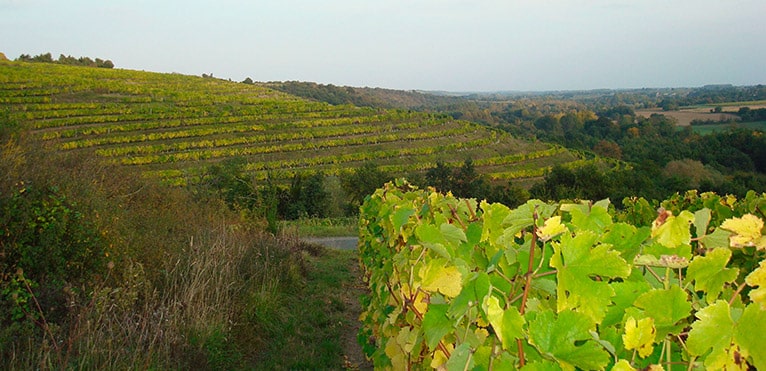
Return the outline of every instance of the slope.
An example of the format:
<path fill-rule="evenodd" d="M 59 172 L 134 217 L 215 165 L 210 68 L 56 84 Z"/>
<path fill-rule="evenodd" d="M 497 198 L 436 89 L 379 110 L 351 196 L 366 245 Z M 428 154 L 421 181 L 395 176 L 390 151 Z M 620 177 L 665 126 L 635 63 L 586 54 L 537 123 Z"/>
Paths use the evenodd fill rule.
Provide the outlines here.
<path fill-rule="evenodd" d="M 286 180 L 299 173 L 320 171 L 326 174 L 339 174 L 372 160 L 386 170 L 399 175 L 422 171 L 431 167 L 439 160 L 455 165 L 469 158 L 473 159 L 478 171 L 497 181 L 518 180 L 522 182 L 539 178 L 552 165 L 577 161 L 580 156 L 562 148 L 539 142 L 522 141 L 504 133 L 470 122 L 455 120 L 446 115 L 334 105 L 303 99 L 259 85 L 237 83 L 211 78 L 115 69 L 101 69 L 47 64 L 2 61 L 0 65 L 0 104 L 8 122 L 19 124 L 33 136 L 62 151 L 90 151 L 112 163 L 133 167 L 146 176 L 158 177 L 169 183 L 179 185 L 196 182 L 204 177 L 207 167 L 226 158 L 239 157 L 246 159 L 248 169 L 257 181 L 267 178 Z"/>

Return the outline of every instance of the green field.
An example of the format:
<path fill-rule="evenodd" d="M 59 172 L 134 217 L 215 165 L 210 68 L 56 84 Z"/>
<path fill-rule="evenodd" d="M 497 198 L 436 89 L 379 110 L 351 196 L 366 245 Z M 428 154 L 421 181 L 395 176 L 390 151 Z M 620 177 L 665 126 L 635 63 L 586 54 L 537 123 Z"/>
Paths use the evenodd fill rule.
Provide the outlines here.
<path fill-rule="evenodd" d="M 725 123 L 720 124 L 700 125 L 693 125 L 692 128 L 694 132 L 703 135 L 732 128 L 745 128 L 755 130 L 766 131 L 766 121 L 759 121 L 755 122 L 749 122 Z"/>
<path fill-rule="evenodd" d="M 505 133 L 470 122 L 455 120 L 448 116 L 398 110 L 387 110 L 330 104 L 306 100 L 259 85 L 252 85 L 202 77 L 123 70 L 88 68 L 38 63 L 0 62 L 0 104 L 10 122 L 15 122 L 46 144 L 62 151 L 91 151 L 111 163 L 134 167 L 144 175 L 179 185 L 197 182 L 204 177 L 209 166 L 227 158 L 240 157 L 247 160 L 246 168 L 258 181 L 269 177 L 283 182 L 298 173 L 315 172 L 337 175 L 370 161 L 395 174 L 402 175 L 427 170 L 440 160 L 449 165 L 457 165 L 471 157 L 479 171 L 497 182 L 516 179 L 524 183 L 540 178 L 550 166 L 581 160 L 581 156 L 562 148 L 543 143 L 519 140 Z"/>

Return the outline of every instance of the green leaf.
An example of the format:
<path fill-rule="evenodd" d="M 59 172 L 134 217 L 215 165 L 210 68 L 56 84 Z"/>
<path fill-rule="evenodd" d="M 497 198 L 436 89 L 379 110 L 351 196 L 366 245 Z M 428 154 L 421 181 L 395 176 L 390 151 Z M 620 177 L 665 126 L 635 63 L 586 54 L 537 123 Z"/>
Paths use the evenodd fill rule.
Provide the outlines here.
<path fill-rule="evenodd" d="M 448 297 L 455 297 L 461 292 L 462 286 L 462 276 L 459 270 L 455 266 L 449 265 L 447 261 L 443 259 L 432 259 L 420 269 L 419 274 L 421 278 L 422 288 L 427 291 L 435 292 L 437 291 Z"/>
<path fill-rule="evenodd" d="M 438 255 L 447 259 L 451 259 L 454 252 L 454 248 L 452 248 L 440 230 L 431 224 L 419 224 L 415 230 L 415 235 L 421 244 Z"/>
<path fill-rule="evenodd" d="M 457 246 L 466 241 L 467 239 L 465 232 L 461 229 L 453 224 L 444 223 L 440 225 L 439 229 L 447 242 Z"/>
<path fill-rule="evenodd" d="M 657 226 L 653 225 L 652 232 L 652 236 L 661 244 L 667 247 L 674 248 L 683 245 L 689 245 L 691 241 L 690 224 L 694 221 L 694 216 L 691 212 L 684 210 L 677 216 L 670 215 L 661 225 Z"/>
<path fill-rule="evenodd" d="M 393 225 L 395 231 L 401 232 L 403 226 L 408 222 L 410 217 L 415 213 L 415 209 L 411 207 L 407 206 L 400 206 L 394 213 L 392 217 L 392 221 Z"/>
<path fill-rule="evenodd" d="M 503 235 L 505 228 L 504 221 L 510 213 L 510 209 L 506 206 L 498 203 L 494 203 L 490 204 L 485 201 L 481 201 L 481 206 L 484 221 L 482 230 L 481 241 L 487 241 L 491 244 L 495 244 L 498 238 Z"/>
<path fill-rule="evenodd" d="M 707 208 L 704 208 L 699 210 L 694 213 L 694 221 L 693 223 L 695 227 L 697 237 L 701 238 L 707 234 L 707 228 L 710 222 L 711 218 L 711 210 Z"/>
<path fill-rule="evenodd" d="M 703 355 L 712 348 L 712 352 L 706 356 L 704 364 L 708 369 L 722 369 L 731 347 L 734 333 L 734 322 L 731 317 L 730 308 L 727 302 L 720 300 L 713 304 L 700 310 L 696 314 L 698 320 L 693 323 L 686 344 L 690 355 L 699 356 Z"/>
<path fill-rule="evenodd" d="M 640 280 L 642 281 L 629 281 L 617 282 L 610 284 L 615 293 L 612 299 L 614 304 L 608 307 L 605 317 L 601 323 L 601 327 L 611 326 L 616 324 L 622 322 L 626 309 L 632 306 L 636 299 L 641 295 L 651 289 L 651 287 L 646 281 Z"/>
<path fill-rule="evenodd" d="M 734 281 L 739 274 L 739 270 L 735 268 L 726 268 L 731 256 L 731 251 L 725 248 L 719 248 L 708 252 L 706 256 L 696 256 L 689 265 L 687 272 L 687 279 L 694 282 L 694 289 L 697 291 L 703 291 L 706 295 L 706 300 L 709 304 L 716 301 L 725 284 Z"/>
<path fill-rule="evenodd" d="M 642 244 L 651 235 L 651 231 L 648 227 L 638 228 L 631 225 L 623 223 L 615 223 L 609 227 L 609 230 L 600 238 L 600 243 L 611 244 L 615 250 L 620 252 L 621 256 L 627 261 L 632 261 L 635 256 L 640 252 Z"/>
<path fill-rule="evenodd" d="M 452 300 L 447 315 L 454 319 L 462 316 L 467 312 L 469 308 L 484 302 L 484 298 L 490 294 L 491 287 L 489 276 L 484 272 L 478 272 L 465 284 L 459 295 Z"/>
<path fill-rule="evenodd" d="M 731 234 L 720 228 L 716 228 L 712 233 L 708 234 L 701 238 L 699 242 L 706 248 L 710 249 L 719 248 L 729 248 L 729 238 Z"/>
<path fill-rule="evenodd" d="M 454 321 L 448 318 L 446 314 L 450 304 L 430 304 L 427 311 L 423 317 L 422 328 L 427 345 L 430 351 L 434 351 L 443 337 L 454 329 Z"/>
<path fill-rule="evenodd" d="M 562 371 L 561 365 L 560 367 L 558 363 L 550 361 L 544 360 L 543 361 L 539 361 L 527 363 L 524 367 L 522 367 L 520 371 Z M 503 370 L 505 369 L 500 369 Z"/>
<path fill-rule="evenodd" d="M 736 343 L 740 346 L 743 354 L 752 357 L 753 365 L 757 369 L 766 370 L 766 352 L 763 351 L 766 347 L 766 317 L 766 311 L 760 309 L 758 305 L 750 304 L 745 309 L 742 315 L 739 319 L 734 338 Z"/>
<path fill-rule="evenodd" d="M 586 203 L 580 204 L 567 204 L 561 205 L 561 210 L 564 211 L 569 212 L 572 218 L 571 222 L 580 229 L 589 230 L 600 234 L 604 232 L 608 227 L 612 225 L 612 219 L 608 212 L 608 199 L 606 203 L 600 202 L 594 205 L 590 205 Z"/>
<path fill-rule="evenodd" d="M 657 331 L 657 338 L 662 339 L 669 333 L 677 334 L 683 329 L 684 325 L 677 323 L 689 316 L 692 308 L 686 293 L 679 286 L 673 285 L 668 289 L 654 289 L 647 292 L 638 297 L 633 305 L 644 310 L 644 315 L 654 318 Z"/>
<path fill-rule="evenodd" d="M 593 370 L 606 368 L 610 358 L 608 353 L 593 341 L 589 331 L 595 329 L 595 325 L 588 316 L 574 311 L 568 311 L 560 312 L 557 317 L 552 311 L 544 311 L 537 314 L 535 318 L 529 323 L 529 342 L 538 349 L 538 351 L 546 357 L 553 357 L 563 369 L 571 369 L 576 368 Z"/>
<path fill-rule="evenodd" d="M 591 248 L 599 236 L 595 233 L 588 231 L 581 231 L 575 238 L 568 234 L 563 235 L 560 242 L 553 242 L 554 254 L 550 261 L 550 265 L 558 270 L 557 275 L 558 284 L 557 289 L 557 312 L 576 310 L 585 314 L 595 322 L 601 322 L 614 294 L 613 290 L 609 285 L 608 278 L 620 277 L 625 278 L 630 274 L 630 265 L 622 259 L 617 251 L 609 249 L 609 245 L 601 244 Z"/>
<path fill-rule="evenodd" d="M 464 343 L 455 348 L 452 352 L 448 361 L 446 365 L 448 371 L 462 371 L 467 370 L 473 368 L 474 364 L 472 357 L 472 354 L 469 343 Z"/>
<path fill-rule="evenodd" d="M 523 327 L 525 321 L 516 308 L 512 306 L 507 309 L 503 309 L 499 304 L 499 300 L 493 296 L 487 297 L 487 312 L 489 321 L 501 341 L 503 349 L 508 350 L 515 346 L 514 340 L 524 338 Z"/>

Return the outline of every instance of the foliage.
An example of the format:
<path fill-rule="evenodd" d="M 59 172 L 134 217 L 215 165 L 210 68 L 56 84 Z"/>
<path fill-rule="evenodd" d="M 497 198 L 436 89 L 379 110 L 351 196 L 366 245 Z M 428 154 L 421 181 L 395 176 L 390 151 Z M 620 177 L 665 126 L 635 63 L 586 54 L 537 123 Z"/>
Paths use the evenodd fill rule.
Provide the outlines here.
<path fill-rule="evenodd" d="M 97 58 L 94 60 L 88 57 L 83 57 L 77 58 L 70 56 L 66 56 L 61 54 L 58 59 L 54 61 L 50 53 L 46 53 L 35 56 L 32 56 L 25 54 L 20 55 L 17 61 L 30 62 L 56 63 L 60 64 L 77 66 L 81 66 L 105 68 L 113 68 L 114 66 L 113 62 L 109 60 L 104 60 Z"/>
<path fill-rule="evenodd" d="M 513 369 L 645 369 L 649 367 L 675 368 L 743 369 L 766 367 L 762 351 L 766 344 L 757 334 L 766 322 L 766 304 L 762 290 L 766 248 L 762 218 L 751 213 L 762 209 L 766 195 L 751 194 L 741 201 L 709 194 L 687 201 L 702 206 L 655 214 L 650 227 L 623 222 L 607 201 L 555 204 L 532 200 L 514 210 L 503 205 L 458 198 L 412 187 L 402 179 L 373 193 L 361 208 L 360 229 L 360 258 L 370 292 L 362 318 L 365 325 L 361 335 L 377 368 Z"/>
<path fill-rule="evenodd" d="M 41 309 L 49 319 L 59 318 L 66 313 L 58 302 L 64 300 L 76 290 L 90 283 L 91 276 L 104 268 L 106 250 L 95 227 L 87 221 L 78 205 L 68 200 L 66 196 L 56 189 L 39 189 L 21 182 L 10 194 L 0 197 L 0 266 L 0 288 L 3 298 L 0 308 L 0 322 L 6 326 L 16 320 L 24 320 L 28 315 L 37 318 Z"/>

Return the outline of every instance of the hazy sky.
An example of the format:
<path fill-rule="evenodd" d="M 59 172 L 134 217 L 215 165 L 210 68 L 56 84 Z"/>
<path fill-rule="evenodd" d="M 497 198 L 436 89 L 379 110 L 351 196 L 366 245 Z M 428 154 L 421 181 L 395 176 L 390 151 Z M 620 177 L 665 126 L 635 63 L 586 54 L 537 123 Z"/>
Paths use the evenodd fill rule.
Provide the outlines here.
<path fill-rule="evenodd" d="M 205 73 L 238 81 L 250 76 L 255 81 L 296 80 L 343 85 L 411 89 L 463 91 L 592 89 L 599 88 L 684 87 L 723 83 L 746 85 L 766 83 L 766 0 L 283 0 L 208 0 L 0 0 L 0 50 L 13 60 L 23 53 L 35 55 L 45 52 L 110 59 L 120 68 L 199 75 Z"/>

